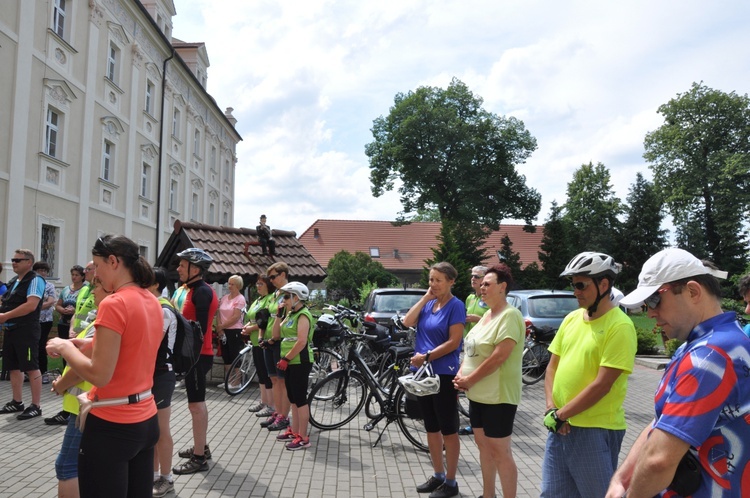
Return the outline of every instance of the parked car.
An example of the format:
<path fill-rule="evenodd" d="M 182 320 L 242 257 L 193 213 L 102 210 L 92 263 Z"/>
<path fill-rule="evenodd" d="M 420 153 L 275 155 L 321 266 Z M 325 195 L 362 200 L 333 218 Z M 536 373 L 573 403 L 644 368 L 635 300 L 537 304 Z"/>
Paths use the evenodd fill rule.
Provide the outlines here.
<path fill-rule="evenodd" d="M 384 288 L 372 290 L 365 301 L 363 311 L 365 321 L 374 322 L 386 326 L 390 326 L 390 319 L 397 313 L 404 315 L 414 304 L 418 302 L 427 291 L 426 289 L 410 288 L 405 289 L 399 288 Z"/>
<path fill-rule="evenodd" d="M 567 314 L 578 308 L 578 302 L 572 291 L 548 290 L 517 290 L 508 292 L 507 301 L 520 310 L 525 321 L 527 330 L 532 325 L 537 328 L 547 328 L 558 329 Z"/>

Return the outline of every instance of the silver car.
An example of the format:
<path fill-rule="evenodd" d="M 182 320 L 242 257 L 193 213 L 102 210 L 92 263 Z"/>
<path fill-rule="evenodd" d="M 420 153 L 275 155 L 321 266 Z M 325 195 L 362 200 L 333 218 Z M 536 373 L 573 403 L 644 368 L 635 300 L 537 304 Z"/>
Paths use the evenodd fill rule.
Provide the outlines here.
<path fill-rule="evenodd" d="M 517 290 L 508 292 L 507 301 L 520 310 L 525 321 L 527 330 L 531 324 L 538 329 L 547 328 L 558 329 L 566 315 L 580 306 L 572 291 L 550 290 Z"/>
<path fill-rule="evenodd" d="M 373 289 L 365 301 L 363 313 L 365 321 L 375 322 L 385 326 L 390 326 L 390 319 L 398 313 L 402 316 L 406 314 L 411 307 L 420 300 L 427 291 L 426 289 L 410 288 L 404 289 L 398 288 Z"/>

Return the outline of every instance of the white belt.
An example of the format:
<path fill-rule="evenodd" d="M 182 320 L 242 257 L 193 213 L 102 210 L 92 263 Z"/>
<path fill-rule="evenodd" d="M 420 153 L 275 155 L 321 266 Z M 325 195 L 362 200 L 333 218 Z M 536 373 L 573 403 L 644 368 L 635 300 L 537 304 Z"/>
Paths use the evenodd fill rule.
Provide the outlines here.
<path fill-rule="evenodd" d="M 93 407 L 115 406 L 119 405 L 132 404 L 140 402 L 145 400 L 153 396 L 150 388 L 149 389 L 141 393 L 130 395 L 126 397 L 115 398 L 111 398 L 100 400 L 93 400 Z"/>

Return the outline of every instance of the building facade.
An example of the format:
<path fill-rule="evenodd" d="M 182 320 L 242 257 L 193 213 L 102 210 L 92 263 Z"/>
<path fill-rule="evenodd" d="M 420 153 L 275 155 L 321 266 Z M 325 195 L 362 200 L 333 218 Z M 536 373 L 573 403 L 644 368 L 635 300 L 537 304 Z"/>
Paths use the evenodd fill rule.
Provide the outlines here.
<path fill-rule="evenodd" d="M 28 248 L 53 268 L 52 275 L 66 279 L 69 267 L 90 260 L 90 246 L 102 234 L 124 234 L 138 243 L 146 259 L 153 262 L 171 234 L 176 219 L 231 227 L 233 218 L 236 145 L 240 140 L 230 108 L 223 112 L 206 90 L 208 58 L 204 43 L 187 43 L 171 38 L 175 7 L 172 0 L 7 0 L 0 11 L 0 83 L 0 261 L 7 263 L 17 247 Z M 10 264 L 6 264 L 0 281 L 10 278 Z"/>

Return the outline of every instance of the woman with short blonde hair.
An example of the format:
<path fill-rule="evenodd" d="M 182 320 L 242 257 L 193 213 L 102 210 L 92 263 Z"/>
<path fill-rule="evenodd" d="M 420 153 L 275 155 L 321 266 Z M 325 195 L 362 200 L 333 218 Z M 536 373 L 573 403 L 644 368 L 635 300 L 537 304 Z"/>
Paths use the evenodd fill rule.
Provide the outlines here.
<path fill-rule="evenodd" d="M 228 278 L 228 284 L 229 293 L 225 295 L 221 298 L 216 316 L 216 324 L 215 329 L 221 344 L 221 350 L 224 363 L 225 376 L 234 360 L 242 349 L 243 343 L 241 336 L 241 332 L 243 327 L 242 318 L 242 311 L 246 306 L 246 302 L 244 297 L 241 293 L 244 283 L 241 277 L 236 274 Z M 222 383 L 220 387 L 225 387 Z"/>

